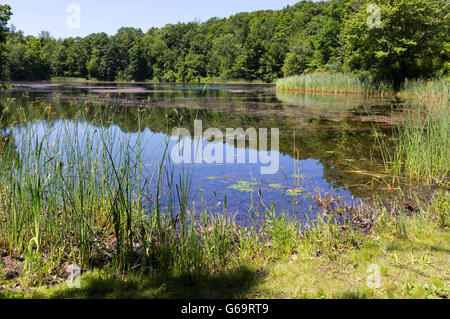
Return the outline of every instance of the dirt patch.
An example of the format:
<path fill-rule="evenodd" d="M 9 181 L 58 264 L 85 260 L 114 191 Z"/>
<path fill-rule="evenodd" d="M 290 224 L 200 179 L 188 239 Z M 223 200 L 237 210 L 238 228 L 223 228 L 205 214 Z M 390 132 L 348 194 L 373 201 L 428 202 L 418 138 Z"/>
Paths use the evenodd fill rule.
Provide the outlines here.
<path fill-rule="evenodd" d="M 5 255 L 4 257 L 1 257 L 0 272 L 2 272 L 6 280 L 10 280 L 13 281 L 17 279 L 20 275 L 22 271 L 23 267 L 23 263 L 24 262 L 19 259 L 10 257 Z"/>

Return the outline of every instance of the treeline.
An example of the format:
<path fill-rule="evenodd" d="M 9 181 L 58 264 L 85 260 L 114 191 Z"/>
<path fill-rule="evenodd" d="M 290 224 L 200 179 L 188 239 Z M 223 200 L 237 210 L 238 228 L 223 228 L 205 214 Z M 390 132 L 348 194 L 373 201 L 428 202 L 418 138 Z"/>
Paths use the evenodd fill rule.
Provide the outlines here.
<path fill-rule="evenodd" d="M 152 28 L 147 32 L 134 28 L 121 28 L 113 37 L 101 32 L 81 38 L 54 39 L 48 32 L 42 32 L 38 37 L 26 36 L 22 32 L 5 28 L 9 18 L 7 6 L 1 6 L 0 42 L 6 43 L 0 49 L 2 78 L 12 80 L 39 80 L 54 77 L 76 77 L 101 80 L 119 80 L 198 81 L 210 78 L 272 81 L 285 76 L 313 72 L 342 72 L 363 74 L 374 78 L 400 83 L 405 79 L 433 77 L 447 75 L 449 68 L 449 4 L 447 0 L 332 0 L 320 2 L 303 1 L 282 10 L 240 13 L 225 19 L 213 18 L 203 23 L 187 23 L 169 24 L 160 29 Z M 377 11 L 368 4 L 377 4 L 380 8 L 381 24 L 377 24 Z"/>

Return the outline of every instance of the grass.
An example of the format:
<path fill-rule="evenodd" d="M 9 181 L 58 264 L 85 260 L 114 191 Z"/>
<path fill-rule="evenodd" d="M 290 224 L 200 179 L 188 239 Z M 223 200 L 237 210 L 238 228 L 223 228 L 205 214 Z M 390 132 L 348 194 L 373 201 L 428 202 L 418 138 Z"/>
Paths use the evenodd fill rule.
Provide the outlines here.
<path fill-rule="evenodd" d="M 383 151 L 386 169 L 391 172 L 394 178 L 399 177 L 406 177 L 412 182 L 423 185 L 428 185 L 433 184 L 444 185 L 448 182 L 450 173 L 450 110 L 446 107 L 436 107 L 423 110 L 405 110 L 404 118 L 402 123 L 395 128 L 395 136 L 396 144 L 393 151 L 387 146 L 387 142 L 383 141 L 381 143 Z"/>
<path fill-rule="evenodd" d="M 97 269 L 81 275 L 81 288 L 69 288 L 63 283 L 49 288 L 44 286 L 28 290 L 5 289 L 0 294 L 5 298 L 200 298 L 397 298 L 447 298 L 450 292 L 448 271 L 450 264 L 448 244 L 450 237 L 447 209 L 447 221 L 443 225 L 435 206 L 428 206 L 410 218 L 397 210 L 390 212 L 381 208 L 375 216 L 376 223 L 370 234 L 363 236 L 354 231 L 343 232 L 341 228 L 326 220 L 317 221 L 312 228 L 301 230 L 298 224 L 285 217 L 271 219 L 260 234 L 265 239 L 258 241 L 252 231 L 245 231 L 236 237 L 238 245 L 211 243 L 211 247 L 221 247 L 223 256 L 231 256 L 236 263 L 228 261 L 225 268 L 214 266 L 215 271 L 199 272 L 194 277 L 185 275 L 162 276 L 156 271 L 144 273 L 137 271 L 121 275 L 111 268 Z M 450 202 L 449 194 L 440 194 L 434 203 L 441 205 L 444 201 L 447 208 Z M 370 285 L 375 277 L 379 276 L 378 285 Z M 228 227 L 215 229 L 225 235 Z"/>
<path fill-rule="evenodd" d="M 423 80 L 407 81 L 397 95 L 408 100 L 418 101 L 426 101 L 431 102 L 434 104 L 447 104 L 447 106 L 449 102 L 450 90 L 450 78 L 443 78 L 429 81 Z"/>
<path fill-rule="evenodd" d="M 419 102 L 426 105 L 448 105 L 450 93 L 450 82 L 449 78 L 443 78 L 432 80 L 418 80 L 406 81 L 397 92 L 391 84 L 384 82 L 376 82 L 367 77 L 358 76 L 349 74 L 336 73 L 332 74 L 328 73 L 313 73 L 311 74 L 303 74 L 280 79 L 277 81 L 276 86 L 278 92 L 303 92 L 319 94 L 324 93 L 328 93 L 340 95 L 347 94 L 390 96 L 395 96 L 405 100 L 409 103 L 417 104 Z"/>
<path fill-rule="evenodd" d="M 98 81 L 95 79 L 88 80 L 88 79 L 81 77 L 69 77 L 59 76 L 57 77 L 52 77 L 51 80 L 53 82 L 85 82 L 89 81 L 96 82 Z"/>
<path fill-rule="evenodd" d="M 277 90 L 282 91 L 298 91 L 316 93 L 323 93 L 344 94 L 348 93 L 353 94 L 376 95 L 388 95 L 393 93 L 392 86 L 386 83 L 376 83 L 372 80 L 366 77 L 360 77 L 348 74 L 344 74 L 338 73 L 334 74 L 326 73 L 314 73 L 310 74 L 305 74 L 277 80 Z"/>

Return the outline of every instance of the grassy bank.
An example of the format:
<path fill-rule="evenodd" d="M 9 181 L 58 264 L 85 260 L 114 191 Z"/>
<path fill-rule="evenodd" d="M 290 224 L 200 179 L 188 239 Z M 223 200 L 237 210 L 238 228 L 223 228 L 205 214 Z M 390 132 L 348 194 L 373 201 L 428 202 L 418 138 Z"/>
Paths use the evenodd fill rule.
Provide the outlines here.
<path fill-rule="evenodd" d="M 449 101 L 450 93 L 450 78 L 443 78 L 437 80 L 427 81 L 423 80 L 411 81 L 407 81 L 403 86 L 398 93 L 399 96 L 409 101 L 423 101 L 431 103 L 440 105 L 444 104 L 448 105 Z"/>
<path fill-rule="evenodd" d="M 382 138 L 380 142 L 386 168 L 392 175 L 394 185 L 396 180 L 401 180 L 406 177 L 412 183 L 419 185 L 439 185 L 448 187 L 450 180 L 450 109 L 444 105 L 441 106 L 428 107 L 421 109 L 405 109 L 403 120 L 394 130 L 394 138 L 396 142 L 393 150 L 388 145 L 389 142 Z"/>
<path fill-rule="evenodd" d="M 285 78 L 277 80 L 277 90 L 284 91 L 294 91 L 318 93 L 345 94 L 379 95 L 389 95 L 395 93 L 391 85 L 387 83 L 376 83 L 368 77 L 359 77 L 347 74 L 342 74 L 338 73 L 334 74 L 324 73 L 312 73 Z"/>
<path fill-rule="evenodd" d="M 311 74 L 306 74 L 280 79 L 277 82 L 277 90 L 281 92 L 303 92 L 318 93 L 341 94 L 375 95 L 384 96 L 396 96 L 407 101 L 416 103 L 420 101 L 427 104 L 436 104 L 440 105 L 444 104 L 448 105 L 450 93 L 450 80 L 447 78 L 432 80 L 421 80 L 407 81 L 396 91 L 392 84 L 383 82 L 375 82 L 367 77 L 360 77 L 349 74 L 343 74 L 313 73 Z"/>
<path fill-rule="evenodd" d="M 448 194 L 441 193 L 431 206 L 423 208 L 411 217 L 400 209 L 389 211 L 381 209 L 370 217 L 373 223 L 370 233 L 364 235 L 355 227 L 339 227 L 327 220 L 317 221 L 314 227 L 301 230 L 294 221 L 282 218 L 269 219 L 260 234 L 264 237 L 261 241 L 253 231 L 240 229 L 236 226 L 220 227 L 221 221 L 209 224 L 211 234 L 221 234 L 226 238 L 236 238 L 232 241 L 214 242 L 210 248 L 220 248 L 224 263 L 211 264 L 202 271 L 180 275 L 162 275 L 160 271 L 154 269 L 146 272 L 132 271 L 122 274 L 111 268 L 98 269 L 84 273 L 80 278 L 80 288 L 68 288 L 64 282 L 49 288 L 45 286 L 29 289 L 3 289 L 0 295 L 6 298 L 194 298 L 200 297 L 207 298 L 448 298 L 450 291 L 448 272 L 450 253 L 447 246 L 450 239 L 449 224 L 449 210 L 450 200 Z M 208 247 L 199 248 L 199 242 L 189 241 L 190 254 L 204 250 L 206 263 Z"/>

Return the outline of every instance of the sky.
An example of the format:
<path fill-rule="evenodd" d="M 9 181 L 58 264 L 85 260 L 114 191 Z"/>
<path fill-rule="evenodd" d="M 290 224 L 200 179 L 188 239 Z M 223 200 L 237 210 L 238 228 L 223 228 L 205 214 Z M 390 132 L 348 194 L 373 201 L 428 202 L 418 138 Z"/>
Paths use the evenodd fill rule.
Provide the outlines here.
<path fill-rule="evenodd" d="M 275 10 L 281 9 L 288 5 L 292 5 L 300 0 L 161 0 L 157 1 L 153 0 L 5 0 L 0 0 L 0 4 L 7 4 L 11 6 L 13 14 L 9 24 L 13 24 L 17 30 L 22 30 L 27 35 L 37 35 L 42 31 L 49 31 L 52 36 L 58 38 L 85 36 L 91 33 L 104 32 L 114 35 L 118 29 L 123 26 L 140 28 L 146 33 L 150 27 L 161 27 L 169 23 L 198 21 L 204 22 L 213 17 L 227 17 L 236 13 L 270 9 Z"/>

